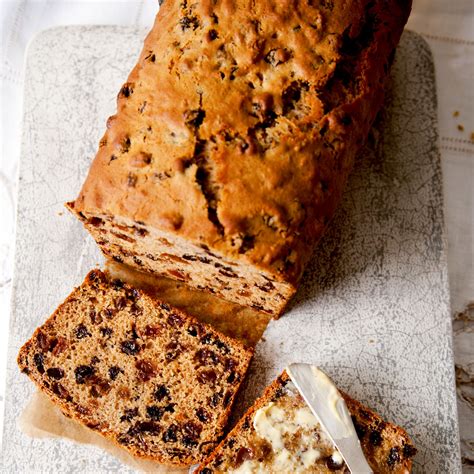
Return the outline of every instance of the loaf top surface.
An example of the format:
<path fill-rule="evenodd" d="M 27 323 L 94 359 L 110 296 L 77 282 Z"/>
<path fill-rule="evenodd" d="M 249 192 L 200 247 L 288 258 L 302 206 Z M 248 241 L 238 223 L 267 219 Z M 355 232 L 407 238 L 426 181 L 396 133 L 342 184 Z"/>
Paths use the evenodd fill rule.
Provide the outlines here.
<path fill-rule="evenodd" d="M 281 0 L 203 0 L 199 2 L 168 0 L 162 5 L 136 66 L 118 95 L 116 115 L 110 117 L 96 157 L 75 206 L 76 211 L 122 217 L 177 234 L 198 244 L 204 244 L 223 254 L 267 270 L 287 281 L 297 281 L 314 244 L 332 215 L 356 153 L 366 136 L 383 99 L 383 83 L 410 8 L 410 0 L 329 0 L 309 1 Z"/>
<path fill-rule="evenodd" d="M 199 461 L 216 445 L 222 435 L 233 402 L 251 359 L 252 351 L 244 348 L 242 344 L 221 334 L 184 313 L 156 300 L 118 280 L 111 280 L 98 270 L 90 272 L 83 284 L 75 290 L 21 349 L 18 358 L 19 366 L 52 401 L 66 414 L 126 449 L 133 455 L 152 459 L 164 464 L 186 466 Z"/>
<path fill-rule="evenodd" d="M 285 372 L 274 381 L 242 418 L 235 427 L 198 469 L 198 474 L 237 473 L 241 474 L 257 472 L 328 473 L 333 472 L 344 474 L 349 472 L 340 453 L 322 428 Z M 405 474 L 411 471 L 412 457 L 416 454 L 416 450 L 407 434 L 402 428 L 384 421 L 380 416 L 347 395 L 342 394 L 345 399 L 353 420 L 364 454 L 375 474 Z"/>

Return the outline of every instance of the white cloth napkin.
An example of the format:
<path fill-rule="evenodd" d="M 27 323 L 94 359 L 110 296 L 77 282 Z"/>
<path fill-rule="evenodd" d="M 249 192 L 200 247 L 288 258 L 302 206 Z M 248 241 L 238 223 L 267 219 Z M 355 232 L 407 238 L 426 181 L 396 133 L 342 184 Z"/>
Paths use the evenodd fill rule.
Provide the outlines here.
<path fill-rule="evenodd" d="M 447 1 L 443 0 L 415 0 L 408 28 L 421 33 L 431 46 L 435 60 L 439 110 L 439 128 L 444 180 L 446 226 L 448 233 L 449 274 L 453 314 L 464 310 L 474 299 L 474 130 L 474 2 L 470 0 Z M 22 79 L 23 63 L 27 44 L 36 33 L 50 27 L 69 24 L 91 24 L 150 25 L 158 8 L 157 0 L 96 1 L 92 0 L 72 1 L 49 0 L 45 1 L 32 0 L 12 1 L 1 0 L 0 5 L 1 37 L 2 51 L 0 109 L 1 113 L 0 204 L 2 223 L 0 230 L 0 437 L 2 432 L 3 401 L 10 295 L 13 270 L 14 222 L 22 106 Z M 467 405 L 460 403 L 460 422 L 464 456 L 474 456 L 469 451 L 468 440 L 474 441 L 474 413 Z M 463 345 L 462 359 L 456 362 L 468 371 L 474 369 L 474 343 L 472 335 L 463 332 L 458 342 Z"/>

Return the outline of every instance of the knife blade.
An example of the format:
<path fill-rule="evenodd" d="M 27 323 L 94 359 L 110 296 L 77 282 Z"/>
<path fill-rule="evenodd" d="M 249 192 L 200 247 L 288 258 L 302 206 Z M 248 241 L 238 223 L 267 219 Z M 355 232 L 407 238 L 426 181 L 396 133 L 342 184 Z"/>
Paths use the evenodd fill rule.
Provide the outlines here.
<path fill-rule="evenodd" d="M 362 451 L 353 423 L 345 402 L 337 388 L 328 376 L 317 367 L 309 364 L 295 363 L 288 366 L 285 370 L 314 415 L 335 445 L 339 451 L 352 474 L 374 474 Z"/>

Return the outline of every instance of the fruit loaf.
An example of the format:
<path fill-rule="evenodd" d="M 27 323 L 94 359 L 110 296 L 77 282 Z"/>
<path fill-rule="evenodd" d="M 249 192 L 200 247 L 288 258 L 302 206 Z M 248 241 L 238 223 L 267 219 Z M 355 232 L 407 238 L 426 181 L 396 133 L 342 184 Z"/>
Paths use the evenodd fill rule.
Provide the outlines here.
<path fill-rule="evenodd" d="M 384 87 L 397 44 L 411 8 L 410 0 L 327 0 L 307 1 L 279 0 L 167 0 L 161 7 L 134 69 L 118 94 L 116 114 L 107 119 L 107 129 L 78 198 L 67 205 L 79 217 L 107 256 L 149 272 L 165 275 L 230 300 L 275 315 L 279 315 L 294 292 L 313 249 L 334 213 L 357 153 L 366 138 L 373 121 L 382 104 Z"/>
<path fill-rule="evenodd" d="M 319 424 L 285 372 L 272 383 L 209 457 L 200 465 L 196 473 L 204 474 L 231 473 L 247 474 L 254 473 L 348 473 L 349 471 L 340 454 Z M 355 427 L 367 460 L 375 474 L 396 474 L 409 473 L 416 450 L 405 431 L 401 428 L 382 420 L 380 416 L 345 394 L 342 394 L 352 415 Z"/>
<path fill-rule="evenodd" d="M 186 466 L 200 461 L 217 443 L 222 435 L 234 399 L 247 370 L 252 354 L 251 350 L 166 304 L 155 300 L 118 280 L 110 281 L 100 270 L 93 270 L 87 276 L 83 284 L 76 289 L 20 350 L 18 358 L 19 366 L 35 383 L 65 414 L 118 444 L 134 455 L 155 460 L 163 464 Z"/>

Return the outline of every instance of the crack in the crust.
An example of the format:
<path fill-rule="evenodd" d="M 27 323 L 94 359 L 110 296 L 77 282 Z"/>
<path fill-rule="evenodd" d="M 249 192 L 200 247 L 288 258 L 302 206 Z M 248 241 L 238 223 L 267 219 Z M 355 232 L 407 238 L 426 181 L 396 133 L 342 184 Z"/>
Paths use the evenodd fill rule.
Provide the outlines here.
<path fill-rule="evenodd" d="M 196 181 L 200 187 L 207 204 L 208 218 L 216 228 L 220 235 L 224 235 L 225 228 L 219 220 L 217 213 L 218 198 L 217 193 L 217 186 L 212 182 L 211 171 L 211 165 L 205 154 L 205 150 L 207 141 L 199 138 L 199 129 L 203 122 L 206 114 L 202 106 L 202 94 L 199 94 L 199 108 L 191 111 L 186 114 L 185 121 L 186 125 L 193 130 L 195 139 L 195 144 L 192 158 L 187 161 L 186 168 L 193 164 L 197 164 Z"/>

